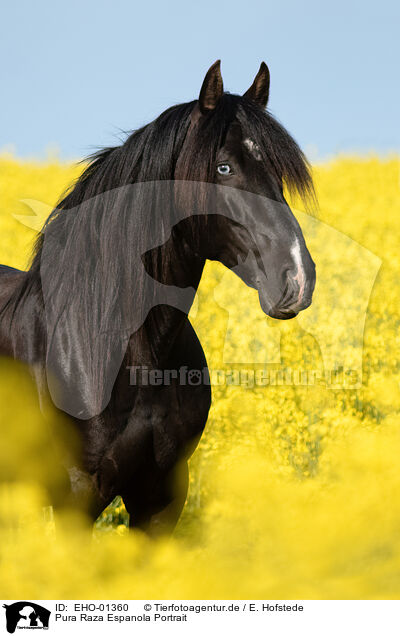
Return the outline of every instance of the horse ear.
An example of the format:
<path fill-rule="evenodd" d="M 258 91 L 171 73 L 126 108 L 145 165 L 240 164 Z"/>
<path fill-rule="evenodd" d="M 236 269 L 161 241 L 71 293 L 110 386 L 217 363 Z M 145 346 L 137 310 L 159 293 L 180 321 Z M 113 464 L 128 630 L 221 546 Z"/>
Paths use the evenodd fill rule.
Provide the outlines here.
<path fill-rule="evenodd" d="M 259 105 L 264 109 L 267 104 L 269 95 L 270 75 L 269 70 L 265 62 L 262 62 L 259 70 L 255 78 L 253 83 L 249 89 L 244 93 L 244 97 L 245 97 L 253 101 Z"/>
<path fill-rule="evenodd" d="M 206 75 L 201 88 L 199 96 L 199 108 L 203 115 L 210 111 L 215 109 L 216 106 L 223 94 L 223 82 L 220 69 L 220 60 L 217 60 L 209 69 Z"/>

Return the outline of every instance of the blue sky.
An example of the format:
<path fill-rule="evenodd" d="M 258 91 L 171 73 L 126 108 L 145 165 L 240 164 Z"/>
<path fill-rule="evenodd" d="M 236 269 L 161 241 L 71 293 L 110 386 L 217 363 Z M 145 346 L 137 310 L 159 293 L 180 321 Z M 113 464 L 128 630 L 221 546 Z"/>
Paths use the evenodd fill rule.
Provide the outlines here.
<path fill-rule="evenodd" d="M 289 130 L 312 158 L 329 156 L 338 152 L 400 151 L 400 131 L 399 118 L 400 4 L 394 1 L 366 2 L 336 0 L 330 3 L 312 0 L 236 1 L 219 0 L 150 2 L 87 0 L 77 1 L 18 0 L 2 4 L 0 19 L 1 91 L 0 148 L 12 147 L 18 156 L 43 157 L 50 146 L 57 146 L 62 158 L 80 158 L 100 146 L 118 144 L 121 132 L 131 130 L 148 122 L 170 105 L 196 98 L 205 72 L 216 59 L 221 58 L 225 89 L 240 93 L 249 87 L 262 59 L 266 61 L 271 71 L 270 109 Z"/>

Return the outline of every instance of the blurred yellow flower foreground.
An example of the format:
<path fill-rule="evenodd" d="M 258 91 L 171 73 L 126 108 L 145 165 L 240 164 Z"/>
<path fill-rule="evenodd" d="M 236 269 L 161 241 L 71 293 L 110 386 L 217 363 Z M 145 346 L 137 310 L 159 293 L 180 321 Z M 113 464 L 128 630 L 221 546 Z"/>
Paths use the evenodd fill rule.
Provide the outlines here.
<path fill-rule="evenodd" d="M 29 374 L 11 361 L 0 361 L 0 598 L 65 598 L 266 598 L 271 599 L 400 598 L 400 372 L 398 355 L 400 335 L 400 190 L 399 159 L 365 158 L 340 158 L 313 168 L 320 207 L 313 217 L 297 212 L 317 268 L 317 284 L 313 305 L 295 320 L 281 323 L 263 316 L 255 293 L 219 264 L 207 264 L 192 317 L 212 370 L 213 404 L 205 433 L 190 463 L 191 481 L 187 504 L 172 540 L 153 541 L 127 530 L 123 502 L 116 500 L 99 519 L 93 532 L 86 518 L 66 508 L 54 515 L 50 505 L 65 480 L 59 468 L 60 438 L 69 434 L 66 424 L 40 412 Z M 62 163 L 27 163 L 4 156 L 0 161 L 0 263 L 26 268 L 37 228 L 50 207 L 78 173 L 78 169 Z"/>

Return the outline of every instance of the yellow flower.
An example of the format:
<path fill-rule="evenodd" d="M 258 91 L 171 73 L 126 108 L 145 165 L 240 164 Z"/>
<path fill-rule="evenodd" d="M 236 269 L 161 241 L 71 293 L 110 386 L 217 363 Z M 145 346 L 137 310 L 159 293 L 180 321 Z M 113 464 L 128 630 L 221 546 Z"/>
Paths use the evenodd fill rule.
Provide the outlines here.
<path fill-rule="evenodd" d="M 0 431 L 0 597 L 11 598 L 399 598 L 400 549 L 398 540 L 400 524 L 400 375 L 399 356 L 400 258 L 399 253 L 400 217 L 399 158 L 387 159 L 343 157 L 313 167 L 319 202 L 318 221 L 297 212 L 317 268 L 317 283 L 313 304 L 295 320 L 282 323 L 266 318 L 259 308 L 257 296 L 219 263 L 207 263 L 192 318 L 213 372 L 242 372 L 243 383 L 224 383 L 213 386 L 213 402 L 206 430 L 190 462 L 190 487 L 187 501 L 173 540 L 149 540 L 140 532 L 130 532 L 122 522 L 128 519 L 122 502 L 118 498 L 98 520 L 93 539 L 89 519 L 69 509 L 50 513 L 50 495 L 64 486 L 60 460 L 37 404 L 29 375 L 7 362 L 0 363 Z M 40 219 L 79 172 L 70 164 L 29 162 L 0 157 L 0 263 L 22 268 L 27 265 Z M 66 422 L 53 413 L 51 417 L 62 435 L 72 435 Z M 262 372 L 268 372 L 268 383 L 250 382 Z M 327 223 L 338 231 L 334 241 Z"/>

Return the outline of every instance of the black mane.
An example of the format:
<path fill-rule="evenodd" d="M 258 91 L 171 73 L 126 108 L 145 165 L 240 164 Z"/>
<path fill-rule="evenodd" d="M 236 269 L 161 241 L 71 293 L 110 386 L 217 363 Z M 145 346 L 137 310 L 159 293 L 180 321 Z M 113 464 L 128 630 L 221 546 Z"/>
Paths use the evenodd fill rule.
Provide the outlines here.
<path fill-rule="evenodd" d="M 174 180 L 176 163 L 189 127 L 191 112 L 197 102 L 193 101 L 171 107 L 152 122 L 131 134 L 121 146 L 105 148 L 89 156 L 83 162 L 88 164 L 78 179 L 58 204 L 47 220 L 43 230 L 59 216 L 61 210 L 75 208 L 85 201 L 102 193 L 124 185 L 149 181 Z M 215 182 L 214 168 L 217 151 L 222 144 L 229 126 L 235 118 L 239 121 L 245 135 L 253 139 L 261 151 L 263 160 L 279 182 L 283 182 L 291 193 L 297 193 L 306 202 L 315 196 L 309 164 L 299 146 L 282 125 L 268 111 L 263 111 L 249 99 L 226 92 L 215 110 L 201 122 L 197 135 L 186 159 L 184 179 L 195 181 Z M 32 274 L 38 272 L 43 239 L 42 233 L 36 243 L 33 260 L 30 270 Z"/>
<path fill-rule="evenodd" d="M 126 246 L 128 228 L 132 220 L 132 211 L 123 206 L 111 224 L 107 216 L 108 212 L 100 206 L 88 225 L 87 217 L 78 213 L 82 203 L 94 199 L 99 195 L 129 184 L 153 181 L 174 180 L 176 167 L 191 121 L 190 115 L 197 103 L 193 101 L 171 107 L 152 122 L 131 134 L 122 145 L 104 149 L 90 156 L 89 162 L 78 179 L 60 201 L 47 220 L 35 246 L 33 260 L 25 278 L 1 310 L 0 316 L 4 317 L 7 309 L 13 318 L 18 307 L 33 296 L 42 300 L 40 268 L 45 237 L 51 227 L 51 234 L 70 235 L 75 247 L 63 260 L 55 250 L 51 263 L 54 279 L 64 286 L 64 294 L 75 307 L 78 315 L 86 316 L 88 286 L 74 284 L 84 276 L 91 277 L 91 271 L 85 272 L 84 256 L 88 248 L 101 250 L 104 261 L 110 263 L 110 268 L 105 268 L 103 284 L 111 289 L 116 280 L 129 285 L 127 278 L 128 267 L 118 269 L 112 264 L 116 247 Z M 279 182 L 283 182 L 291 192 L 296 192 L 305 200 L 313 196 L 313 185 L 308 163 L 296 142 L 273 116 L 245 97 L 225 93 L 214 110 L 200 119 L 192 143 L 185 145 L 185 155 L 181 164 L 179 179 L 215 183 L 215 163 L 218 150 L 222 145 L 230 125 L 235 119 L 240 123 L 244 134 L 252 139 L 258 145 L 267 169 Z M 135 240 L 154 230 L 151 221 L 142 216 L 136 223 L 141 224 L 140 231 L 136 229 Z"/>

